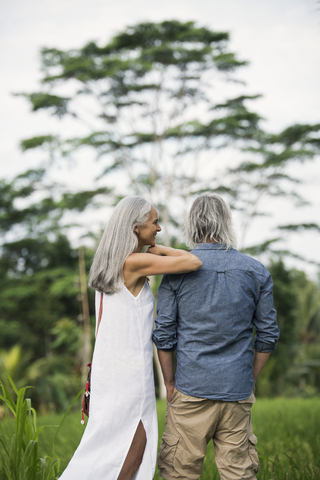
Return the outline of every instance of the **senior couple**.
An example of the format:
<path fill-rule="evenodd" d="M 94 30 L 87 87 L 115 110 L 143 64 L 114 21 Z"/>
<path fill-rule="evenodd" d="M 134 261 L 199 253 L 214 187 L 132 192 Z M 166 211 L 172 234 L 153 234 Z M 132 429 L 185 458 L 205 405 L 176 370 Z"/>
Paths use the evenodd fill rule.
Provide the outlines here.
<path fill-rule="evenodd" d="M 90 417 L 80 444 L 61 479 L 66 480 L 152 480 L 155 467 L 158 435 L 152 361 L 152 337 L 157 349 L 167 391 L 166 424 L 158 456 L 159 475 L 166 480 L 196 480 L 200 478 L 207 446 L 211 439 L 214 444 L 216 463 L 221 480 L 255 479 L 260 465 L 255 447 L 257 440 L 251 427 L 251 408 L 255 400 L 254 391 L 255 383 L 277 342 L 279 334 L 273 302 L 271 275 L 262 264 L 236 250 L 230 210 L 222 198 L 214 193 L 207 193 L 198 197 L 192 205 L 185 228 L 188 241 L 194 248 L 191 252 L 155 245 L 156 234 L 161 230 L 156 209 L 142 197 L 127 197 L 119 202 L 103 235 L 91 267 L 89 285 L 96 290 L 96 318 L 101 320 L 96 336 L 92 367 Z M 148 276 L 164 274 L 158 293 L 156 328 L 152 333 L 154 301 L 148 283 Z M 177 366 L 175 372 L 173 356 L 176 351 Z M 142 252 L 143 246 L 149 246 L 147 252 Z"/>

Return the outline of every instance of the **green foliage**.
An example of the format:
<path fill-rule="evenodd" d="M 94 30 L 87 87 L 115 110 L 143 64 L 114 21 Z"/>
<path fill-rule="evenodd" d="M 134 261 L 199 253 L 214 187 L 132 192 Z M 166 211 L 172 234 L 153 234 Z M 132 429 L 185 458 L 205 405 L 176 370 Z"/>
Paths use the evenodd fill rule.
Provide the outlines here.
<path fill-rule="evenodd" d="M 257 394 L 261 396 L 286 395 L 296 395 L 307 397 L 320 393 L 320 285 L 308 279 L 304 273 L 293 269 L 288 269 L 281 260 L 271 264 L 268 269 L 272 275 L 274 284 L 274 300 L 280 331 L 280 338 L 276 348 L 261 375 L 257 387 Z"/>
<path fill-rule="evenodd" d="M 295 185 L 300 180 L 291 177 L 285 170 L 292 162 L 311 160 L 319 153 L 320 139 L 320 124 L 298 124 L 290 126 L 279 133 L 265 133 L 260 126 L 261 116 L 247 107 L 260 96 L 245 93 L 226 89 L 241 84 L 235 73 L 248 62 L 240 60 L 228 49 L 229 33 L 212 31 L 193 22 L 172 20 L 158 23 L 144 22 L 126 28 L 101 47 L 93 41 L 82 47 L 64 51 L 54 48 L 44 48 L 41 52 L 43 78 L 40 92 L 24 94 L 34 109 L 49 109 L 53 115 L 68 116 L 87 125 L 96 125 L 95 129 L 88 128 L 88 133 L 78 138 L 54 139 L 50 135 L 23 141 L 22 148 L 38 147 L 42 141 L 45 148 L 50 148 L 50 156 L 59 154 L 65 157 L 74 154 L 76 150 L 90 147 L 102 162 L 100 178 L 107 183 L 113 172 L 121 171 L 124 180 L 115 192 L 117 197 L 130 193 L 145 195 L 157 206 L 163 226 L 163 242 L 169 244 L 172 236 L 176 236 L 181 223 L 173 212 L 178 209 L 182 211 L 188 197 L 202 191 L 211 190 L 229 195 L 231 206 L 240 214 L 242 229 L 239 248 L 248 248 L 246 240 L 253 221 L 265 212 L 261 206 L 270 197 L 284 197 L 301 205 L 305 201 L 297 195 Z M 231 169 L 220 169 L 221 175 L 216 174 L 212 152 L 230 146 L 235 147 L 242 151 L 238 165 Z M 279 253 L 276 239 L 263 240 L 264 252 Z M 68 98 L 60 95 L 64 87 L 68 88 Z M 283 227 L 281 231 L 297 232 L 297 229 Z M 282 249 L 282 257 L 290 253 Z M 82 108 L 94 104 L 97 108 Z M 203 175 L 206 170 L 215 173 Z M 100 192 L 93 192 L 93 198 Z M 72 204 L 78 204 L 75 197 Z"/>
<path fill-rule="evenodd" d="M 20 145 L 23 152 L 30 149 L 34 149 L 39 147 L 48 146 L 52 148 L 53 146 L 58 145 L 58 138 L 51 135 L 46 135 L 42 136 L 39 136 L 33 137 L 29 139 L 21 141 Z"/>
<path fill-rule="evenodd" d="M 26 369 L 30 362 L 31 357 L 30 352 L 22 349 L 21 345 L 17 344 L 13 344 L 12 348 L 0 349 L 0 360 L 2 364 L 12 379 L 19 386 L 20 380 L 24 378 Z M 8 388 L 10 387 L 10 383 L 8 380 L 6 374 L 3 375 L 3 381 L 4 385 Z M 0 365 L 0 370 L 1 374 L 4 373 Z M 4 332 L 6 332 L 5 324 L 4 326 Z M 24 383 L 22 381 L 21 385 Z"/>
<path fill-rule="evenodd" d="M 23 199 L 29 197 L 38 189 L 39 185 L 42 180 L 45 172 L 42 168 L 38 170 L 30 170 L 21 175 L 17 176 L 13 181 L 9 182 L 5 180 L 0 180 L 0 231 L 4 233 L 6 232 L 16 225 L 29 220 L 30 209 L 25 210 L 21 210 L 15 207 L 17 199 Z"/>
<path fill-rule="evenodd" d="M 53 95 L 42 93 L 36 93 L 28 96 L 33 108 L 32 108 L 34 112 L 40 109 L 45 109 L 52 108 L 55 114 L 61 117 L 67 112 L 67 104 L 69 99 Z"/>
<path fill-rule="evenodd" d="M 313 134 L 318 132 L 320 128 L 320 124 L 311 125 L 309 124 L 297 124 L 291 126 L 287 128 L 277 135 L 272 135 L 271 139 L 273 143 L 282 143 L 287 146 L 291 146 L 302 142 L 306 145 L 310 145 L 315 146 L 318 148 L 320 147 L 319 140 Z"/>
<path fill-rule="evenodd" d="M 46 179 L 47 171 L 42 168 L 35 170 L 29 170 L 24 173 L 17 176 L 12 181 L 4 180 L 0 180 L 0 231 L 3 235 L 2 242 L 3 245 L 7 236 L 15 229 L 17 230 L 15 237 L 19 237 L 24 239 L 27 234 L 31 237 L 30 242 L 34 236 L 44 235 L 46 239 L 48 235 L 52 236 L 61 234 L 61 219 L 66 211 L 74 211 L 81 212 L 89 205 L 98 206 L 97 202 L 93 202 L 96 198 L 102 195 L 106 195 L 110 193 L 110 189 L 105 187 L 73 193 L 63 191 L 64 189 Z M 24 142 L 24 149 L 37 147 L 46 143 L 37 137 L 37 142 L 34 138 Z M 24 199 L 23 206 L 21 208 L 21 199 Z"/>
<path fill-rule="evenodd" d="M 278 228 L 281 230 L 295 231 L 300 232 L 306 230 L 314 230 L 318 232 L 320 232 L 320 227 L 319 225 L 314 223 L 310 223 L 306 224 L 307 223 L 302 223 L 300 224 L 292 224 L 279 226 Z"/>
<path fill-rule="evenodd" d="M 242 253 L 253 256 L 258 256 L 265 252 L 270 250 L 269 249 L 270 245 L 271 245 L 279 240 L 280 240 L 279 236 L 278 238 L 274 238 L 266 241 L 260 244 L 245 248 L 241 248 Z"/>
<path fill-rule="evenodd" d="M 23 387 L 18 390 L 7 371 L 6 372 L 7 377 L 16 396 L 16 401 L 3 383 L 0 383 L 2 392 L 0 399 L 4 402 L 6 417 L 6 423 L 0 422 L 0 464 L 7 480 L 56 480 L 59 468 L 59 459 L 45 455 L 43 458 L 39 456 L 39 436 L 45 426 L 37 427 L 37 418 L 36 411 L 31 405 L 31 400 L 25 397 L 26 391 L 28 387 Z M 9 416 L 9 410 L 15 419 L 13 428 Z"/>
<path fill-rule="evenodd" d="M 247 102 L 256 100 L 257 95 L 244 95 L 218 102 L 212 98 L 212 91 L 220 88 L 221 82 L 230 83 L 237 70 L 247 64 L 239 60 L 228 49 L 229 36 L 227 32 L 215 32 L 191 22 L 181 22 L 173 20 L 159 23 L 146 22 L 131 26 L 113 37 L 107 44 L 102 47 L 92 42 L 81 48 L 64 51 L 53 48 L 44 48 L 41 53 L 44 88 L 38 92 L 24 94 L 34 108 L 51 108 L 53 115 L 58 113 L 98 127 L 82 137 L 61 140 L 54 151 L 62 150 L 65 157 L 82 148 L 91 148 L 99 158 L 103 157 L 100 179 L 117 170 L 121 171 L 126 180 L 116 194 L 121 195 L 130 193 L 147 195 L 157 205 L 164 224 L 164 240 L 168 245 L 170 235 L 176 228 L 171 205 L 184 199 L 191 191 L 195 191 L 201 178 L 196 159 L 201 152 L 218 148 L 225 144 L 252 140 L 257 134 L 260 115 L 247 109 Z M 74 91 L 68 98 L 59 96 L 56 90 L 70 84 Z M 22 146 L 38 146 L 42 137 L 35 137 L 29 141 L 24 139 Z M 98 105 L 98 109 L 82 108 L 83 103 Z M 203 112 L 199 121 L 199 109 Z"/>
<path fill-rule="evenodd" d="M 270 381 L 273 385 L 272 391 L 268 394 L 275 393 L 279 394 L 283 393 L 285 375 L 293 362 L 296 351 L 297 341 L 297 326 L 298 320 L 296 313 L 298 306 L 298 300 L 297 291 L 294 284 L 294 279 L 291 272 L 287 269 L 282 261 L 269 265 L 269 270 L 273 278 L 274 288 L 273 287 L 274 302 L 277 313 L 277 318 L 281 339 L 279 339 L 276 349 L 272 354 L 271 361 L 273 362 L 266 369 L 261 376 L 264 382 L 268 376 Z M 259 395 L 259 384 L 257 391 Z"/>
<path fill-rule="evenodd" d="M 2 330 L 0 341 L 0 357 L 9 370 L 18 385 L 29 384 L 36 386 L 30 393 L 34 406 L 44 409 L 66 409 L 75 394 L 81 387 L 80 378 L 81 362 L 82 328 L 77 318 L 81 311 L 79 303 L 78 263 L 77 252 L 72 249 L 66 237 L 61 235 L 54 241 L 42 238 L 33 239 L 29 238 L 3 245 L 0 260 L 0 268 L 3 273 L 0 279 L 0 326 Z M 90 300 L 93 306 L 93 292 L 90 292 Z M 88 262 L 91 255 L 87 255 Z"/>

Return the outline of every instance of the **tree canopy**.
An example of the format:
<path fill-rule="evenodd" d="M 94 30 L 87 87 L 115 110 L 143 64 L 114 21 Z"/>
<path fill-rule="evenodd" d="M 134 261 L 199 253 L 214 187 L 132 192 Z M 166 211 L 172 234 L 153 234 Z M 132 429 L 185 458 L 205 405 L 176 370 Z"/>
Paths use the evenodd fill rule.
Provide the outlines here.
<path fill-rule="evenodd" d="M 47 134 L 22 141 L 21 145 L 24 150 L 45 147 L 50 153 L 59 152 L 66 158 L 81 149 L 91 149 L 101 164 L 100 181 L 112 189 L 116 200 L 131 193 L 145 195 L 158 207 L 164 228 L 164 240 L 167 245 L 177 233 L 175 226 L 180 224 L 188 198 L 195 193 L 210 189 L 229 194 L 232 207 L 244 213 L 242 240 L 243 248 L 247 229 L 254 218 L 261 213 L 258 207 L 263 197 L 287 195 L 290 202 L 295 194 L 295 183 L 299 181 L 286 173 L 286 166 L 290 163 L 314 158 L 319 152 L 320 140 L 319 135 L 320 125 L 293 125 L 278 133 L 266 133 L 261 129 L 261 116 L 249 107 L 260 95 L 244 92 L 244 86 L 238 77 L 238 72 L 248 64 L 228 49 L 229 33 L 212 31 L 195 23 L 173 20 L 159 23 L 147 22 L 128 27 L 101 46 L 95 42 L 90 42 L 81 48 L 63 51 L 55 48 L 43 48 L 41 52 L 42 86 L 38 92 L 24 93 L 34 111 L 46 109 L 53 116 L 67 117 L 79 122 L 87 133 L 77 137 L 67 138 Z M 219 152 L 227 146 L 238 149 L 239 164 L 231 169 L 229 164 L 220 166 Z M 115 180 L 116 171 L 121 171 L 121 182 Z"/>
<path fill-rule="evenodd" d="M 106 177 L 116 170 L 121 170 L 124 178 L 123 187 L 116 192 L 119 196 L 131 193 L 146 194 L 159 208 L 163 216 L 166 244 L 169 240 L 168 225 L 170 221 L 177 222 L 170 204 L 183 201 L 193 191 L 197 190 L 199 180 L 206 175 L 202 152 L 219 148 L 231 142 L 243 142 L 256 136 L 260 116 L 246 107 L 246 103 L 259 96 L 244 95 L 227 99 L 228 86 L 238 81 L 234 73 L 247 62 L 237 59 L 235 54 L 228 50 L 229 33 L 225 32 L 213 32 L 192 22 L 166 21 L 161 23 L 144 23 L 128 28 L 102 47 L 92 42 L 79 49 L 67 51 L 45 48 L 41 53 L 43 75 L 41 91 L 24 95 L 28 98 L 33 110 L 48 109 L 51 114 L 61 117 L 68 116 L 88 126 L 88 134 L 77 138 L 58 138 L 47 135 L 23 141 L 22 146 L 24 150 L 50 144 L 53 149 L 60 148 L 65 155 L 83 147 L 92 148 L 99 159 L 104 159 L 100 175 Z M 68 88 L 69 96 L 61 93 Z"/>

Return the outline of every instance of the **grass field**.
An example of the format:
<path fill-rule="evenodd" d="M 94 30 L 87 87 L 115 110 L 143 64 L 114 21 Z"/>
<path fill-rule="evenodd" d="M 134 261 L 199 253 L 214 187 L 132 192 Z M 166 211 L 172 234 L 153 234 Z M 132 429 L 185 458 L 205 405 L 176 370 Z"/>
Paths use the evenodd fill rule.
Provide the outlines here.
<path fill-rule="evenodd" d="M 260 480 L 276 479 L 281 480 L 298 480 L 320 479 L 320 398 L 312 399 L 258 399 L 252 410 L 254 432 L 258 438 L 257 448 L 260 460 L 260 471 L 256 478 Z M 80 423 L 81 417 L 80 412 L 69 414 L 57 438 L 56 445 L 56 452 L 61 460 L 61 472 L 65 468 L 81 438 L 84 428 Z M 219 479 L 214 460 L 214 452 L 212 442 L 209 443 L 201 480 L 208 480 Z M 158 401 L 159 433 L 159 442 L 164 431 L 165 413 L 166 405 L 164 401 Z M 55 432 L 55 428 L 49 429 L 43 434 L 42 443 L 43 453 L 46 453 Z M 39 418 L 38 424 L 58 424 L 62 416 L 53 415 Z M 161 480 L 156 471 L 154 480 Z"/>

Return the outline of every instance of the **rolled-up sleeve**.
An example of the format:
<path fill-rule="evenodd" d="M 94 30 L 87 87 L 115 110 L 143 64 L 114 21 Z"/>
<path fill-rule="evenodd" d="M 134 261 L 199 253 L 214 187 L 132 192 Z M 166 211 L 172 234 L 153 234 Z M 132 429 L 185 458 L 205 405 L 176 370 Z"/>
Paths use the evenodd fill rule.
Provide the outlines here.
<path fill-rule="evenodd" d="M 170 285 L 168 275 L 164 275 L 158 292 L 157 307 L 157 315 L 155 319 L 156 328 L 153 333 L 153 340 L 158 350 L 168 351 L 172 351 L 176 350 L 177 342 L 177 317 L 178 307 L 175 293 Z"/>
<path fill-rule="evenodd" d="M 256 333 L 254 341 L 254 349 L 259 352 L 266 353 L 275 349 L 279 336 L 279 329 L 277 323 L 277 316 L 276 311 L 274 308 L 272 288 L 273 286 L 272 278 L 269 271 L 265 282 L 261 289 L 259 298 L 253 319 L 253 323 L 256 328 Z"/>

